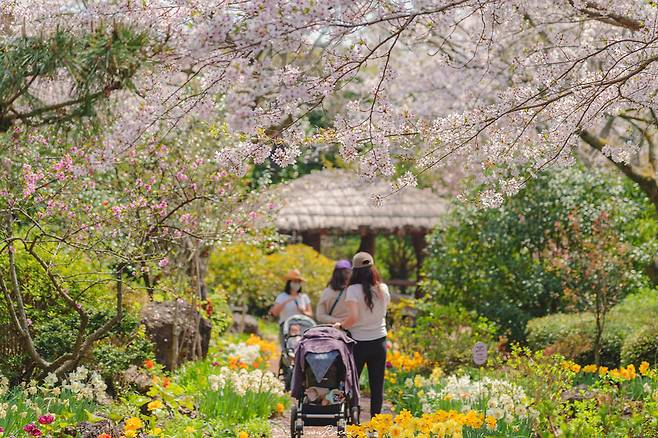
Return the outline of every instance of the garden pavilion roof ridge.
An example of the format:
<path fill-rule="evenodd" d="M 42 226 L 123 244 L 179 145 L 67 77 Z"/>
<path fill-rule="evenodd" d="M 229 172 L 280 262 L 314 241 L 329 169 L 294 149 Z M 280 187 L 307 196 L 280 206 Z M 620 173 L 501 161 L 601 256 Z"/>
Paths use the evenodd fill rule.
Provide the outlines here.
<path fill-rule="evenodd" d="M 414 231 L 428 231 L 435 227 L 440 217 L 447 212 L 449 202 L 428 189 L 405 188 L 384 198 L 381 207 L 371 203 L 372 194 L 391 193 L 390 183 L 380 179 L 369 181 L 347 170 L 335 169 L 328 169 L 311 173 L 277 187 L 280 208 L 276 218 L 276 225 L 279 230 L 285 232 L 303 232 L 320 230 L 329 232 L 348 233 L 357 232 L 364 228 L 381 232 Z"/>

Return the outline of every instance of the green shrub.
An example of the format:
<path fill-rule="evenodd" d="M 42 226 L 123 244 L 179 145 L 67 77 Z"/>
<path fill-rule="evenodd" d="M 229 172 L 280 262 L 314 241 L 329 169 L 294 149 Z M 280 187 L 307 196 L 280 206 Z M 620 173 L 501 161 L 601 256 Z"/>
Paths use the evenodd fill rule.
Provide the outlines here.
<path fill-rule="evenodd" d="M 632 364 L 639 364 L 644 360 L 655 366 L 658 362 L 658 327 L 655 323 L 640 329 L 628 336 L 623 344 L 621 351 L 621 365 Z"/>
<path fill-rule="evenodd" d="M 614 230 L 619 233 L 620 239 L 633 247 L 632 285 L 625 289 L 625 293 L 635 290 L 647 281 L 642 271 L 656 250 L 656 234 L 658 230 L 653 209 L 642 192 L 625 179 L 590 169 L 571 168 L 563 170 L 547 172 L 530 181 L 526 187 L 514 197 L 508 198 L 499 209 L 482 209 L 466 204 L 456 205 L 437 227 L 429 241 L 428 254 L 423 269 L 425 277 L 422 288 L 439 303 L 457 303 L 490 319 L 515 340 L 524 340 L 526 323 L 531 319 L 566 310 L 570 302 L 563 293 L 563 284 L 558 272 L 551 272 L 543 258 L 548 241 L 556 236 L 555 223 L 567 223 L 570 214 L 574 214 L 586 235 L 591 234 L 591 224 L 603 210 L 609 215 Z"/>
<path fill-rule="evenodd" d="M 425 359 L 441 365 L 447 372 L 472 363 L 472 356 L 471 349 L 476 342 L 483 342 L 489 345 L 491 351 L 494 345 L 495 325 L 485 318 L 456 304 L 441 305 L 431 302 L 417 302 L 415 323 L 412 327 L 404 319 L 394 323 L 392 334 L 402 350 L 410 353 L 419 350 Z"/>
<path fill-rule="evenodd" d="M 644 289 L 632 295 L 627 296 L 622 302 L 613 308 L 607 318 L 602 340 L 601 365 L 612 367 L 628 363 L 640 363 L 630 359 L 644 354 L 646 341 L 647 337 L 641 333 L 649 333 L 648 327 L 656 327 L 654 322 L 658 316 L 658 291 L 654 289 Z M 564 314 L 560 313 L 530 320 L 527 325 L 527 345 L 534 350 L 544 350 L 548 353 L 559 353 L 580 363 L 593 363 L 594 358 L 593 343 L 595 332 L 594 316 L 590 313 Z"/>
<path fill-rule="evenodd" d="M 309 294 L 315 302 L 331 277 L 334 262 L 306 245 L 290 245 L 279 251 L 272 254 L 267 254 L 261 248 L 242 243 L 216 249 L 210 257 L 207 281 L 210 289 L 225 295 L 235 302 L 243 299 L 249 306 L 262 312 L 269 308 L 278 294 L 282 292 L 285 284 L 283 277 L 290 269 L 299 269 L 306 280 L 303 286 L 304 292 Z"/>

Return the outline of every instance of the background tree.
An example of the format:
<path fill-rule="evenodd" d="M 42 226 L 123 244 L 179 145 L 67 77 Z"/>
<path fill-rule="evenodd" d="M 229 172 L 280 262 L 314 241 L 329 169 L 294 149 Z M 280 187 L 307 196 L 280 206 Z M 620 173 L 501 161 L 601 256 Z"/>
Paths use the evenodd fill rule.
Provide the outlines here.
<path fill-rule="evenodd" d="M 557 271 L 562 283 L 565 297 L 576 310 L 591 312 L 595 317 L 594 358 L 596 364 L 600 364 L 601 340 L 606 324 L 606 317 L 613 306 L 619 302 L 629 284 L 629 273 L 632 269 L 632 261 L 629 257 L 630 246 L 621 240 L 605 211 L 601 211 L 591 225 L 591 233 L 585 235 L 582 225 L 574 214 L 570 214 L 567 224 L 556 223 L 557 238 L 550 240 L 543 255 L 550 269 Z"/>
<path fill-rule="evenodd" d="M 503 331 L 509 330 L 512 340 L 524 340 L 526 323 L 532 318 L 567 310 L 569 302 L 565 298 L 561 279 L 542 256 L 550 240 L 557 240 L 555 224 L 568 224 L 570 214 L 574 213 L 582 227 L 583 236 L 591 236 L 592 227 L 601 211 L 607 211 L 610 217 L 610 224 L 623 242 L 634 248 L 628 257 L 634 264 L 628 273 L 633 275 L 633 287 L 626 283 L 625 293 L 632 291 L 647 281 L 641 269 L 656 252 L 656 227 L 651 206 L 640 191 L 624 179 L 599 171 L 581 168 L 548 172 L 535 178 L 518 194 L 505 200 L 502 206 L 496 209 L 483 209 L 470 205 L 456 205 L 431 237 L 424 269 L 425 279 L 423 287 L 426 293 L 442 304 L 458 303 L 496 322 Z"/>

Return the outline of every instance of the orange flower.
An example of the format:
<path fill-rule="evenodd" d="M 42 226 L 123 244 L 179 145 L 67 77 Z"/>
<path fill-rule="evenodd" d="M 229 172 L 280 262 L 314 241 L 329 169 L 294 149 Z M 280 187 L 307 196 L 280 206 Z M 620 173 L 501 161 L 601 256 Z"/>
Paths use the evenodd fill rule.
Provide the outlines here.
<path fill-rule="evenodd" d="M 96 438 L 112 438 L 110 434 L 107 433 L 103 433 L 97 436 L 99 437 Z"/>
<path fill-rule="evenodd" d="M 166 388 L 170 385 L 170 379 L 166 377 L 164 377 L 162 381 L 162 385 L 165 389 Z"/>
<path fill-rule="evenodd" d="M 153 369 L 155 365 L 153 360 L 147 359 L 144 362 L 144 367 L 148 369 Z"/>
<path fill-rule="evenodd" d="M 646 376 L 648 373 L 650 366 L 650 365 L 648 362 L 644 361 L 640 364 L 639 369 L 641 375 Z"/>
<path fill-rule="evenodd" d="M 276 408 L 276 410 L 278 414 L 283 414 L 285 407 L 282 403 L 277 403 Z"/>

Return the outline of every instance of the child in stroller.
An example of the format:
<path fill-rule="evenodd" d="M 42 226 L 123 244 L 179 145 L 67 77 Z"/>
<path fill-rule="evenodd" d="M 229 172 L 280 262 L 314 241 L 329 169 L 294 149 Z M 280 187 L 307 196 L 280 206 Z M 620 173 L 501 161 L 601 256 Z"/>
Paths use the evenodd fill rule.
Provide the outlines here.
<path fill-rule="evenodd" d="M 303 334 L 309 329 L 316 325 L 315 321 L 309 317 L 304 315 L 293 315 L 285 320 L 281 329 L 282 334 L 281 349 L 281 354 L 279 364 L 279 378 L 283 380 L 286 392 L 290 390 L 295 354 L 295 350 Z"/>
<path fill-rule="evenodd" d="M 346 425 L 358 423 L 359 419 L 358 397 L 359 397 L 357 372 L 353 355 L 353 346 L 356 342 L 342 331 L 325 325 L 309 329 L 302 337 L 297 348 L 292 383 L 292 396 L 297 399 L 297 403 L 291 410 L 291 438 L 301 437 L 304 426 L 337 426 L 338 436 L 345 436 Z"/>

